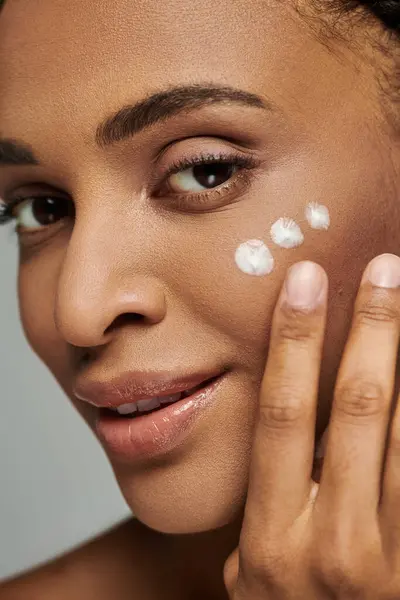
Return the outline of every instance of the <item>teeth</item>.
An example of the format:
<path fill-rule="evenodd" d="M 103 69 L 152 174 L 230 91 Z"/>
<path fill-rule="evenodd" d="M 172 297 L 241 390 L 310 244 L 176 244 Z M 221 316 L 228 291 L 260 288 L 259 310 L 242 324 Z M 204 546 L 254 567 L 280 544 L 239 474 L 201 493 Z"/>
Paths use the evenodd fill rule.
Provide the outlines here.
<path fill-rule="evenodd" d="M 123 415 L 132 413 L 137 411 L 137 408 L 136 403 L 131 403 L 127 404 L 124 404 L 120 406 L 116 409 L 118 413 Z"/>
<path fill-rule="evenodd" d="M 196 387 L 186 391 L 167 396 L 156 397 L 149 399 L 138 400 L 136 403 L 130 403 L 121 405 L 116 408 L 117 412 L 122 415 L 126 415 L 137 412 L 142 412 L 151 410 L 157 408 L 162 405 L 176 402 L 182 398 L 186 398 L 193 393 L 203 386 L 196 386 Z"/>
<path fill-rule="evenodd" d="M 199 384 L 201 385 L 196 386 L 193 388 L 184 392 L 183 393 L 183 398 L 185 398 L 191 395 L 197 391 L 198 390 L 202 388 L 204 384 Z"/>
<path fill-rule="evenodd" d="M 171 395 L 169 396 L 159 397 L 159 401 L 161 405 L 163 404 L 175 402 L 179 400 L 181 400 L 180 399 L 182 395 L 181 393 L 176 393 L 178 394 Z"/>
<path fill-rule="evenodd" d="M 156 397 L 151 399 L 145 400 L 138 400 L 137 405 L 139 412 L 146 411 L 156 408 L 160 406 L 160 403 L 158 397 Z"/>

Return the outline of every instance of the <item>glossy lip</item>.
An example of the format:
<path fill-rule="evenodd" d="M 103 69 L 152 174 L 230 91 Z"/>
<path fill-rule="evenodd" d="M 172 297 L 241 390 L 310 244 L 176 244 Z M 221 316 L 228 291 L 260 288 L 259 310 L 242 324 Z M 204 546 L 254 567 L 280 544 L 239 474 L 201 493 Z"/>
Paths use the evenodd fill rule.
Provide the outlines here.
<path fill-rule="evenodd" d="M 136 402 L 153 398 L 157 396 L 168 396 L 189 390 L 202 384 L 222 374 L 222 369 L 215 370 L 188 375 L 174 375 L 170 372 L 139 372 L 129 371 L 106 381 L 98 381 L 82 380 L 77 382 L 73 390 L 74 395 L 79 399 L 100 408 L 116 408 L 124 404 Z"/>
<path fill-rule="evenodd" d="M 109 455 L 118 462 L 131 464 L 138 461 L 147 460 L 170 452 L 187 438 L 201 418 L 214 403 L 217 391 L 226 378 L 224 372 L 188 397 L 159 409 L 153 412 L 132 418 L 122 417 L 99 408 L 95 426 L 96 433 Z"/>

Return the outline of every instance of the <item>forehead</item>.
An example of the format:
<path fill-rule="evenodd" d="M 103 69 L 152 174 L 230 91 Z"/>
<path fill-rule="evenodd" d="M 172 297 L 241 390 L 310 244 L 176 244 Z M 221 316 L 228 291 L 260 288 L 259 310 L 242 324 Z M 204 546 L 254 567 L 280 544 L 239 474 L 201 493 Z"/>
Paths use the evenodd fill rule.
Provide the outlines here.
<path fill-rule="evenodd" d="M 54 106 L 73 112 L 77 105 L 84 110 L 84 105 L 109 103 L 111 96 L 118 107 L 127 92 L 141 97 L 160 88 L 177 84 L 209 81 L 232 84 L 249 89 L 260 88 L 260 76 L 274 64 L 275 48 L 286 46 L 295 52 L 296 39 L 290 31 L 288 19 L 282 19 L 282 11 L 277 8 L 279 3 L 253 0 L 202 0 L 198 3 L 191 0 L 118 0 L 34 0 L 8 0 L 0 17 L 0 78 L 1 84 L 0 115 L 3 122 L 10 110 L 14 115 L 17 108 L 24 114 L 30 111 L 54 113 Z"/>
<path fill-rule="evenodd" d="M 150 50 L 164 53 L 164 62 L 174 57 L 177 44 L 188 51 L 192 45 L 196 47 L 203 45 L 205 55 L 210 54 L 216 47 L 233 46 L 236 38 L 240 46 L 243 33 L 247 34 L 247 42 L 251 41 L 260 18 L 270 16 L 279 3 L 270 0 L 221 0 L 217 3 L 212 0 L 202 0 L 195 2 L 188 0 L 119 0 L 112 2 L 104 0 L 41 0 L 8 0 L 0 18 L 1 46 L 7 49 L 20 46 L 21 52 L 32 44 L 31 50 L 38 50 L 37 46 L 55 49 L 61 45 L 63 49 L 79 54 L 79 40 L 84 54 L 93 50 L 97 51 L 102 47 L 105 52 L 110 52 L 111 46 L 128 53 L 128 57 L 139 53 L 141 58 Z M 206 40 L 212 47 L 204 47 Z M 151 58 L 147 53 L 146 60 Z"/>
<path fill-rule="evenodd" d="M 268 13 L 265 2 L 253 2 L 249 0 L 196 1 L 188 0 L 117 0 L 112 2 L 101 0 L 8 0 L 0 19 L 0 51 L 2 67 L 2 84 L 17 84 L 29 78 L 36 80 L 36 92 L 62 79 L 63 88 L 76 85 L 77 79 L 88 87 L 104 78 L 111 86 L 124 80 L 138 87 L 151 87 L 155 81 L 161 83 L 179 78 L 229 75 L 234 70 L 238 75 L 249 68 L 249 60 L 257 61 L 266 32 L 260 20 L 262 15 L 266 28 Z M 257 33 L 260 37 L 257 44 Z"/>
<path fill-rule="evenodd" d="M 108 115 L 129 104 L 133 104 L 152 94 L 172 87 L 195 84 L 225 85 L 250 92 L 262 97 L 296 119 L 306 110 L 315 116 L 327 103 L 319 94 L 329 94 L 329 87 L 343 76 L 341 67 L 293 10 L 291 0 L 162 0 L 55 0 L 6 0 L 5 8 L 0 14 L 0 136 L 24 141 L 36 150 L 45 165 L 66 165 L 78 160 L 79 153 L 90 149 L 86 162 L 92 157 L 94 133 L 98 124 Z"/>

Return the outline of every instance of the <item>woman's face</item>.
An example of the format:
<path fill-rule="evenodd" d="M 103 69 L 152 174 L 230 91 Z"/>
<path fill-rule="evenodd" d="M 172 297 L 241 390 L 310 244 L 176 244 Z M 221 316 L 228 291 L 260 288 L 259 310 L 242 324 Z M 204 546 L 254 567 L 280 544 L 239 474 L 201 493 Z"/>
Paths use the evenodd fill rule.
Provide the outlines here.
<path fill-rule="evenodd" d="M 29 147 L 38 164 L 4 164 L 0 169 L 0 196 L 7 201 L 16 197 L 51 196 L 56 209 L 51 223 L 48 202 L 29 201 L 18 212 L 20 228 L 19 304 L 23 326 L 29 343 L 93 429 L 97 409 L 75 398 L 73 390 L 77 380 L 106 381 L 126 371 L 188 373 L 227 371 L 209 409 L 181 445 L 153 460 L 121 460 L 105 446 L 125 498 L 138 519 L 163 532 L 192 532 L 212 529 L 234 521 L 244 504 L 259 384 L 265 364 L 272 311 L 287 268 L 303 258 L 317 261 L 327 270 L 330 281 L 330 310 L 319 407 L 318 436 L 327 422 L 332 385 L 361 272 L 369 259 L 381 252 L 397 252 L 399 150 L 390 135 L 379 100 L 375 67 L 341 42 L 322 43 L 314 29 L 297 15 L 289 1 L 212 0 L 146 0 L 109 2 L 94 0 L 8 0 L 0 18 L 0 137 Z M 139 103 L 153 94 L 196 84 L 210 89 L 190 100 L 185 90 L 179 97 L 189 101 L 184 111 L 152 105 L 153 124 L 142 118 L 133 132 L 121 127 L 111 143 L 98 144 L 97 126 L 121 108 Z M 264 240 L 273 254 L 276 266 L 271 274 L 258 277 L 241 272 L 233 259 L 238 245 L 253 238 Z M 302 226 L 305 242 L 294 250 L 276 247 L 269 238 L 270 226 L 283 215 L 294 219 Z M 231 162 L 219 171 L 223 185 L 215 189 L 185 165 L 178 176 L 168 175 L 174 166 L 209 156 Z M 314 201 L 328 206 L 332 222 L 328 231 L 311 229 L 303 217 L 306 205 Z M 243 97 L 222 101 L 211 89 L 223 86 L 260 97 L 246 103 Z"/>

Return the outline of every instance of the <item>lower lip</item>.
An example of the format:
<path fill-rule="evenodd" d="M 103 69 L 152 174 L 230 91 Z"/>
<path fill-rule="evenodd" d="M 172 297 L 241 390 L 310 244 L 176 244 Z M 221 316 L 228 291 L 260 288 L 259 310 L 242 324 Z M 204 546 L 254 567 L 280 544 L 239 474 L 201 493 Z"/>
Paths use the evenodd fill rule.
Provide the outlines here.
<path fill-rule="evenodd" d="M 154 412 L 131 419 L 117 416 L 100 411 L 96 423 L 96 433 L 110 455 L 120 460 L 132 462 L 138 459 L 147 459 L 164 454 L 170 451 L 183 441 L 189 434 L 203 413 L 213 404 L 216 391 L 224 378 L 220 377 L 190 396 L 158 410 Z"/>

